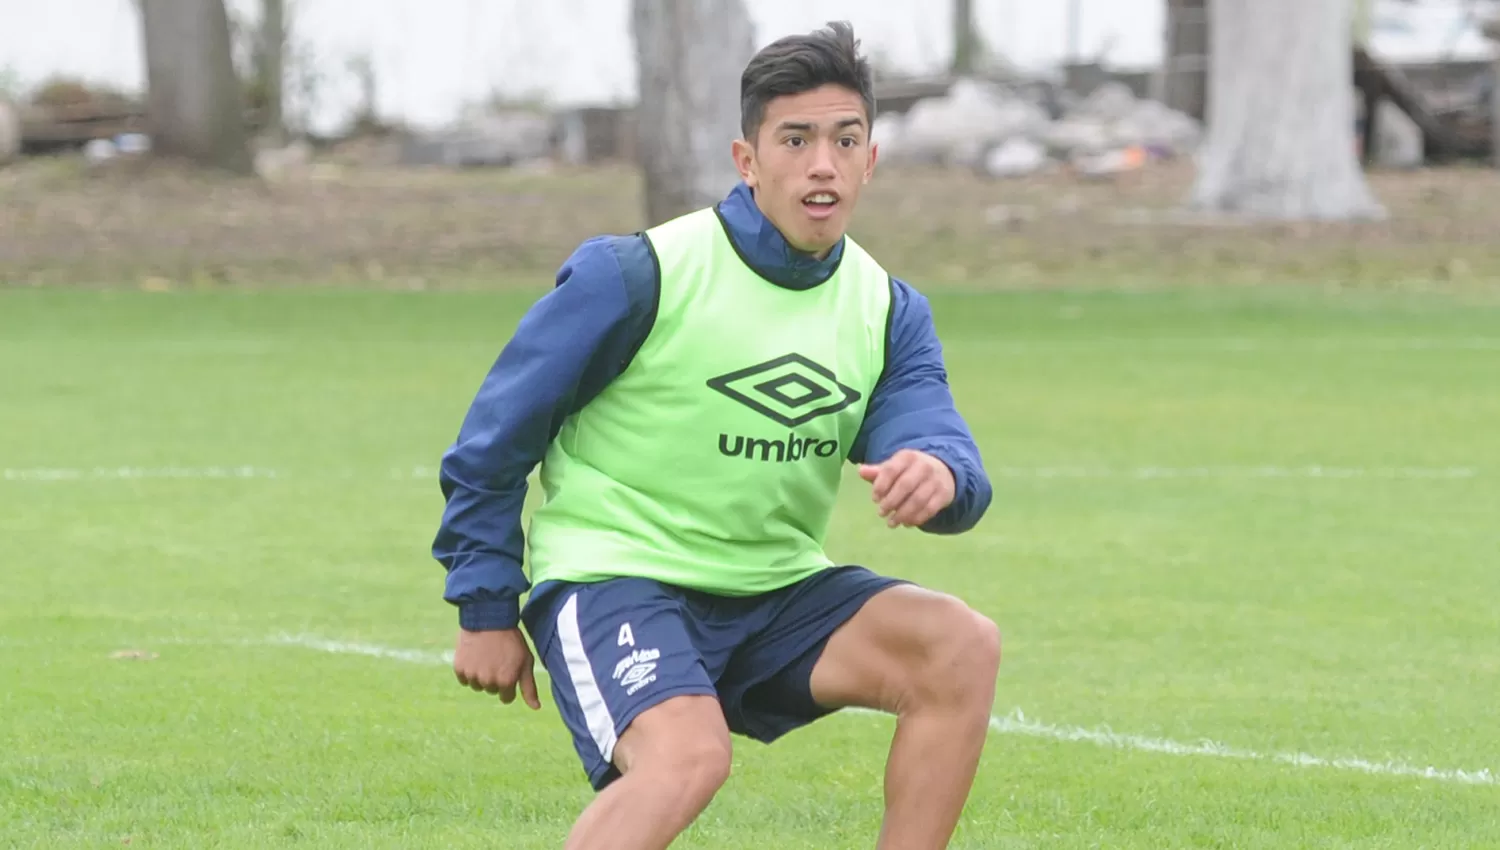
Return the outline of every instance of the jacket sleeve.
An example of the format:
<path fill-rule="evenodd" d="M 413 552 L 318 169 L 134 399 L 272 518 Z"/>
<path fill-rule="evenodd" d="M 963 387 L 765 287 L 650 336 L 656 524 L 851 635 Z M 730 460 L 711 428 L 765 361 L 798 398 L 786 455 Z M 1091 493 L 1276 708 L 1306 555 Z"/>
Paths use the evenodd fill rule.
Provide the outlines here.
<path fill-rule="evenodd" d="M 956 488 L 954 501 L 921 528 L 931 534 L 958 534 L 972 529 L 987 511 L 992 498 L 992 487 L 971 431 L 956 407 L 950 388 L 942 348 L 927 299 L 903 282 L 893 279 L 890 329 L 887 341 L 886 366 L 867 407 L 866 417 L 849 455 L 853 463 L 880 463 L 904 448 L 922 451 L 940 459 L 953 471 Z"/>
<path fill-rule="evenodd" d="M 509 629 L 519 625 L 519 597 L 531 587 L 524 573 L 524 537 L 522 515 L 530 475 L 565 421 L 609 384 L 625 368 L 654 316 L 656 268 L 642 237 L 599 237 L 581 244 L 559 271 L 555 287 L 530 308 L 484 378 L 452 444 L 443 455 L 438 478 L 446 504 L 431 552 L 447 571 L 444 599 L 458 608 L 460 627 L 471 630 Z"/>

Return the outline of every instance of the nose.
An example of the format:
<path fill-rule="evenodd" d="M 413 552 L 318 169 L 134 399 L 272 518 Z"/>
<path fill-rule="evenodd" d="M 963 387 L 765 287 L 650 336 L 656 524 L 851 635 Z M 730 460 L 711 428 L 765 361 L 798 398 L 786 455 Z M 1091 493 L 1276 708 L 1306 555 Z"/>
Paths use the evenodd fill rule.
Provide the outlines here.
<path fill-rule="evenodd" d="M 808 177 L 812 179 L 830 180 L 837 176 L 834 160 L 830 145 L 825 142 L 815 145 L 813 154 L 808 163 Z"/>

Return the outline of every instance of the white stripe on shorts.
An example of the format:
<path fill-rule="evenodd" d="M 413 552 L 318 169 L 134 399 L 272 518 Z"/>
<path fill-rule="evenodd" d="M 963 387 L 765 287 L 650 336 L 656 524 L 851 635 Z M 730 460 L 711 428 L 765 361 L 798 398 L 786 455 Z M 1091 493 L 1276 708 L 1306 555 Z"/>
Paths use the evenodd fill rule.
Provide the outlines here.
<path fill-rule="evenodd" d="M 579 705 L 589 730 L 605 761 L 611 761 L 617 738 L 614 721 L 600 691 L 584 646 L 579 626 L 576 592 L 565 603 L 557 617 L 557 634 Z"/>

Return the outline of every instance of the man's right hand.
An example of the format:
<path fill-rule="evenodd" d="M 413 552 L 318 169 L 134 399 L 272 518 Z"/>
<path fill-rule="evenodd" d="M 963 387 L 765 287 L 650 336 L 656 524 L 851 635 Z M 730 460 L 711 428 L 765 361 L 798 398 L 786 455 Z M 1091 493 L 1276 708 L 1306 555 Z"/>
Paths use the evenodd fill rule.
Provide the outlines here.
<path fill-rule="evenodd" d="M 498 694 L 502 704 L 514 703 L 518 684 L 525 703 L 534 710 L 540 710 L 540 703 L 533 673 L 534 660 L 522 632 L 518 629 L 488 631 L 460 630 L 454 660 L 454 670 L 459 682 L 475 690 Z"/>

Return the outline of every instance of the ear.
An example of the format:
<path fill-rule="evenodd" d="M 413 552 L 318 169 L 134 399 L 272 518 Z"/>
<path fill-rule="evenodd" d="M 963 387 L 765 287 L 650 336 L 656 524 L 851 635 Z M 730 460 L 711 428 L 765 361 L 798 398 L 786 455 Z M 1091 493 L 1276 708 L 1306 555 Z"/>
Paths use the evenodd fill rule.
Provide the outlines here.
<path fill-rule="evenodd" d="M 878 159 L 879 153 L 879 144 L 872 142 L 866 168 L 863 175 L 863 182 L 867 183 L 872 179 Z"/>
<path fill-rule="evenodd" d="M 736 168 L 744 182 L 752 189 L 756 188 L 756 174 L 755 151 L 753 145 L 743 139 L 736 139 L 732 146 L 732 155 L 734 159 Z"/>

